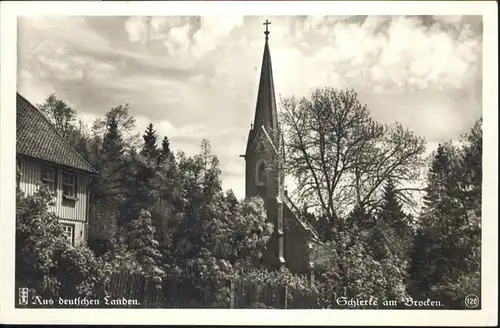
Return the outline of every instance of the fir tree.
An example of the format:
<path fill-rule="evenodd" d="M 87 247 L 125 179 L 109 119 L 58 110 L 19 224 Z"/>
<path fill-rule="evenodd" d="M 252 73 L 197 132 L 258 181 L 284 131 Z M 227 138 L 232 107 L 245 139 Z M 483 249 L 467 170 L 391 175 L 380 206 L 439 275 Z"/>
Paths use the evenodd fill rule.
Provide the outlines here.
<path fill-rule="evenodd" d="M 123 207 L 122 215 L 130 220 L 139 216 L 141 209 L 147 209 L 150 211 L 157 213 L 153 208 L 160 195 L 158 188 L 152 188 L 154 181 L 159 169 L 159 151 L 156 145 L 157 136 L 152 124 L 150 122 L 143 136 L 144 141 L 139 154 L 134 153 L 130 155 L 131 161 L 131 168 L 129 185 L 127 199 Z"/>
<path fill-rule="evenodd" d="M 73 139 L 74 138 L 75 139 L 73 148 L 79 153 L 79 155 L 87 161 L 90 161 L 90 152 L 88 146 L 88 141 L 87 141 L 85 136 L 79 131 L 75 131 Z"/>
<path fill-rule="evenodd" d="M 173 157 L 173 153 L 170 148 L 170 142 L 167 136 L 164 136 L 164 137 L 162 141 L 162 145 L 160 154 L 161 154 L 160 156 L 162 160 L 165 160 Z"/>
<path fill-rule="evenodd" d="M 113 117 L 109 119 L 103 141 L 100 159 L 100 166 L 107 167 L 113 167 L 121 160 L 124 151 L 124 147 L 122 137 L 119 130 L 118 121 Z"/>
<path fill-rule="evenodd" d="M 456 148 L 450 143 L 439 144 L 433 156 L 427 179 L 427 186 L 425 190 L 424 203 L 424 207 L 429 210 L 433 209 L 439 211 L 452 208 L 454 201 L 453 197 L 456 196 L 456 186 L 458 178 L 456 174 L 457 172 L 457 162 L 458 160 Z"/>
<path fill-rule="evenodd" d="M 483 140 L 482 135 L 482 117 L 475 124 L 469 133 L 462 137 L 462 141 L 464 145 L 463 154 L 461 159 L 462 177 L 462 187 L 465 192 L 465 198 L 467 209 L 475 214 L 475 216 L 480 217 L 481 216 L 482 176 L 482 144 Z"/>
<path fill-rule="evenodd" d="M 202 164 L 203 184 L 203 193 L 206 200 L 210 199 L 213 195 L 218 194 L 222 192 L 222 182 L 220 178 L 221 173 L 220 169 L 219 160 L 212 152 L 210 143 L 207 139 L 203 139 L 201 146 L 201 154 L 199 154 L 198 159 Z"/>
<path fill-rule="evenodd" d="M 374 223 L 374 219 L 372 215 L 365 208 L 360 205 L 358 205 L 352 210 L 348 216 L 348 218 L 346 224 L 349 227 L 361 228 L 362 229 L 369 228 L 373 227 Z M 340 221 L 340 225 L 342 225 Z"/>
<path fill-rule="evenodd" d="M 152 224 L 150 213 L 145 210 L 141 210 L 138 218 L 132 221 L 129 226 L 128 242 L 129 248 L 135 255 L 142 268 L 145 275 L 157 279 L 159 283 L 162 280 L 164 272 L 160 268 L 161 255 L 159 251 L 159 244 L 155 237 L 155 229 Z"/>
<path fill-rule="evenodd" d="M 153 128 L 153 124 L 151 123 L 150 123 L 147 128 L 144 135 L 143 134 L 144 143 L 141 151 L 141 155 L 142 155 L 148 159 L 152 160 L 157 158 L 158 157 L 160 153 L 156 146 L 157 138 L 156 132 Z"/>
<path fill-rule="evenodd" d="M 433 157 L 433 161 L 428 177 L 428 185 L 426 190 L 425 205 L 420 218 L 420 228 L 414 243 L 411 258 L 410 274 L 412 279 L 410 286 L 415 297 L 428 297 L 443 300 L 448 308 L 464 308 L 464 298 L 467 293 L 473 293 L 479 296 L 480 262 L 480 209 L 480 200 L 469 202 L 473 184 L 468 184 L 468 177 L 473 176 L 472 172 L 481 172 L 480 162 L 481 142 L 466 143 L 462 148 L 455 147 L 448 143 L 439 146 Z M 472 137 L 480 135 L 480 125 L 477 124 L 468 136 L 477 140 L 481 139 Z M 480 185 L 474 195 L 480 194 Z M 471 159 L 469 154 L 475 154 Z"/>
<path fill-rule="evenodd" d="M 436 285 L 445 277 L 447 269 L 446 266 L 450 264 L 451 255 L 447 239 L 449 231 L 454 209 L 452 205 L 451 190 L 453 166 L 454 162 L 454 150 L 452 144 L 446 143 L 444 144 L 439 144 L 437 150 L 433 153 L 432 161 L 427 178 L 427 186 L 425 190 L 424 203 L 424 208 L 420 216 L 420 226 L 415 239 L 411 253 L 411 260 L 410 275 L 412 278 L 410 289 L 417 293 L 418 297 L 429 297 L 432 286 Z"/>
<path fill-rule="evenodd" d="M 124 202 L 127 189 L 128 167 L 124 153 L 124 143 L 120 130 L 119 122 L 116 116 L 113 115 L 108 117 L 104 137 L 101 144 L 98 137 L 94 137 L 92 146 L 95 153 L 94 162 L 94 166 L 99 173 L 98 177 L 91 180 L 90 189 L 90 198 L 91 196 L 89 223 L 89 244 L 93 250 L 100 254 L 108 250 L 122 225 L 122 221 L 119 214 L 120 209 Z"/>
<path fill-rule="evenodd" d="M 384 195 L 383 199 L 384 199 L 381 209 L 379 213 L 379 222 L 389 227 L 393 228 L 400 237 L 407 237 L 409 229 L 407 221 L 407 216 L 404 212 L 402 206 L 398 200 L 396 190 L 394 185 L 392 181 L 388 181 L 385 187 Z"/>
<path fill-rule="evenodd" d="M 407 216 L 404 212 L 402 206 L 398 200 L 396 189 L 392 181 L 389 180 L 386 184 L 383 197 L 383 202 L 380 210 L 377 215 L 377 220 L 374 229 L 372 240 L 374 253 L 377 259 L 382 259 L 388 256 L 396 256 L 402 260 L 406 261 L 411 240 L 411 236 L 410 229 L 407 222 Z"/>

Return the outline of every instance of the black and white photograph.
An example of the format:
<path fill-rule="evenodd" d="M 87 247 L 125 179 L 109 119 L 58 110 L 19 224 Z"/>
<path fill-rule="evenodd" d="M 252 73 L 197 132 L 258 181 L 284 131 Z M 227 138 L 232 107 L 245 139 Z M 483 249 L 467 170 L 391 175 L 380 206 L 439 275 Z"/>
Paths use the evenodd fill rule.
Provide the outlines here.
<path fill-rule="evenodd" d="M 16 76 L 8 90 L 2 90 L 2 127 L 10 125 L 12 151 L 2 150 L 2 191 L 9 195 L 9 211 L 2 210 L 2 239 L 8 240 L 11 267 L 2 269 L 2 283 L 9 268 L 9 290 L 3 283 L 2 300 L 8 298 L 18 316 L 39 309 L 74 309 L 82 318 L 95 309 L 125 309 L 132 314 L 145 309 L 168 310 L 181 309 L 248 310 L 248 319 L 265 310 L 331 310 L 357 322 L 371 310 L 383 311 L 385 317 L 397 314 L 424 320 L 419 312 L 469 314 L 479 323 L 497 323 L 497 155 L 497 111 L 485 90 L 496 92 L 499 83 L 482 75 L 499 64 L 484 59 L 487 51 L 486 35 L 485 8 L 495 11 L 495 4 L 483 2 L 478 13 L 464 8 L 460 14 L 423 15 L 426 11 L 379 12 L 372 15 L 337 14 L 332 10 L 311 14 L 267 12 L 264 2 L 257 13 L 173 14 L 151 8 L 148 15 L 132 11 L 58 14 L 17 14 L 13 19 L 17 30 L 15 62 L 10 63 Z"/>

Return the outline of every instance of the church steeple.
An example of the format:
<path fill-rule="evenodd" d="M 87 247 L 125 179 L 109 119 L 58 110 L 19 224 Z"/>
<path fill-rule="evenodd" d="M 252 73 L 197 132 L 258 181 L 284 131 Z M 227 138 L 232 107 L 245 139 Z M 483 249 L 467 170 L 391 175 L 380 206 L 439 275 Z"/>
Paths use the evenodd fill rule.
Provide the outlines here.
<path fill-rule="evenodd" d="M 255 114 L 253 127 L 258 131 L 260 129 L 264 126 L 269 134 L 272 131 L 277 131 L 278 127 L 278 121 L 276 103 L 272 67 L 269 45 L 269 34 L 268 25 L 271 24 L 268 20 L 262 24 L 266 26 L 265 37 L 265 42 L 260 77 Z M 272 140 L 275 142 L 278 140 Z"/>
<path fill-rule="evenodd" d="M 266 197 L 274 197 L 275 190 L 266 182 L 266 188 L 263 188 L 263 181 L 259 182 L 259 172 L 262 168 L 262 162 L 266 162 L 275 157 L 280 149 L 281 144 L 275 95 L 272 66 L 269 44 L 269 31 L 268 27 L 270 23 L 267 19 L 264 24 L 266 26 L 265 33 L 265 40 L 259 84 L 254 119 L 249 132 L 246 151 L 244 157 L 246 161 L 246 196 L 252 196 L 259 194 Z M 278 172 L 265 174 L 270 178 Z M 266 143 L 266 147 L 262 148 L 262 142 Z M 269 195 L 266 194 L 269 190 Z"/>
<path fill-rule="evenodd" d="M 282 192 L 283 170 L 277 159 L 281 154 L 282 148 L 282 141 L 279 129 L 271 60 L 269 45 L 269 33 L 268 26 L 270 22 L 266 20 L 265 25 L 265 43 L 254 118 L 253 124 L 250 128 L 246 152 L 244 156 L 245 160 L 245 189 L 246 197 L 260 196 L 264 201 L 268 220 L 274 224 L 275 231 L 267 247 L 268 251 L 263 259 L 269 268 L 279 268 L 285 264 L 284 255 L 283 202 Z"/>

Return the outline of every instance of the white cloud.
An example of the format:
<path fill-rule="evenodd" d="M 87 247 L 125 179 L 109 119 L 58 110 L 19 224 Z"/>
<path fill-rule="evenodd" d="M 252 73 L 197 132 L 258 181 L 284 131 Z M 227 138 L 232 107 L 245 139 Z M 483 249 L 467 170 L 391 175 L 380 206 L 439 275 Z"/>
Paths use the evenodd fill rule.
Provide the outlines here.
<path fill-rule="evenodd" d="M 169 53 L 173 56 L 184 56 L 189 49 L 191 44 L 189 37 L 190 25 L 187 24 L 185 25 L 171 28 L 165 41 L 165 45 L 168 49 Z"/>
<path fill-rule="evenodd" d="M 64 80 L 70 80 L 77 81 L 84 80 L 90 83 L 115 76 L 118 72 L 116 68 L 112 65 L 107 63 L 99 62 L 92 58 L 87 56 L 77 55 L 74 51 L 70 51 L 68 48 L 60 47 L 57 50 L 51 53 L 45 52 L 40 53 L 36 58 L 31 58 L 31 65 L 38 65 L 43 63 L 44 67 L 40 69 L 51 73 L 45 76 L 49 77 L 52 76 Z"/>
<path fill-rule="evenodd" d="M 92 113 L 84 112 L 79 112 L 78 115 L 79 120 L 81 120 L 84 125 L 85 126 L 90 127 L 88 128 L 92 127 L 93 122 L 98 118 L 98 116 Z"/>
<path fill-rule="evenodd" d="M 222 17 L 212 16 L 205 16 L 201 18 L 201 27 L 193 36 L 193 41 L 192 52 L 195 57 L 201 57 L 216 48 L 229 38 L 229 34 L 234 28 L 243 25 L 243 17 L 239 16 L 226 16 Z"/>
<path fill-rule="evenodd" d="M 340 75 L 365 87 L 388 91 L 401 88 L 409 90 L 448 86 L 456 88 L 472 84 L 478 69 L 481 43 L 466 24 L 459 33 L 442 29 L 440 22 L 455 24 L 460 21 L 459 17 L 451 17 L 439 18 L 439 22 L 430 27 L 424 26 L 419 18 L 374 16 L 368 18 L 361 24 L 337 18 L 332 20 L 318 17 L 307 18 L 303 31 L 311 33 L 308 29 L 318 29 L 317 35 L 323 35 L 323 45 L 316 49 L 312 59 L 315 71 L 321 68 L 337 70 Z M 334 68 L 329 68 L 327 63 L 335 64 Z"/>
<path fill-rule="evenodd" d="M 238 199 L 243 199 L 245 195 L 245 187 L 243 181 L 240 177 L 226 177 L 223 181 L 222 185 L 223 189 L 227 190 L 231 189 L 235 195 Z"/>
<path fill-rule="evenodd" d="M 215 49 L 224 42 L 228 38 L 229 34 L 234 28 L 243 24 L 243 17 L 239 16 L 226 16 L 222 17 L 212 16 L 205 16 L 200 18 L 200 27 L 191 38 L 189 34 L 192 27 L 190 19 L 181 17 L 130 17 L 125 23 L 125 28 L 128 34 L 129 41 L 133 43 L 145 43 L 151 40 L 158 39 L 163 40 L 166 47 L 172 56 L 188 57 L 192 54 L 197 58 L 201 57 Z"/>
<path fill-rule="evenodd" d="M 461 16 L 453 15 L 436 15 L 432 17 L 436 20 L 446 24 L 457 24 L 461 22 L 462 18 Z"/>
<path fill-rule="evenodd" d="M 90 66 L 86 66 L 91 68 L 88 73 L 87 72 L 89 78 L 96 80 L 108 79 L 115 76 L 118 72 L 117 68 L 112 65 L 105 63 L 94 63 Z"/>
<path fill-rule="evenodd" d="M 146 40 L 147 34 L 147 29 L 145 19 L 145 17 L 130 17 L 125 23 L 125 28 L 128 34 L 129 40 L 129 41 L 134 43 L 137 42 L 143 42 Z"/>
<path fill-rule="evenodd" d="M 201 74 L 199 74 L 194 76 L 189 79 L 189 82 L 193 82 L 198 84 L 203 82 L 204 80 L 204 76 Z"/>
<path fill-rule="evenodd" d="M 179 26 L 184 25 L 188 22 L 189 18 L 172 16 L 154 16 L 150 17 L 142 16 L 134 16 L 128 18 L 125 22 L 125 29 L 128 34 L 129 41 L 133 43 L 145 43 L 152 40 L 161 40 L 167 37 L 168 30 Z"/>
<path fill-rule="evenodd" d="M 154 128 L 159 136 L 168 136 L 169 138 L 182 137 L 197 138 L 201 138 L 205 137 L 207 132 L 206 127 L 202 124 L 188 124 L 181 126 L 174 126 L 170 121 L 166 120 L 156 121 L 152 122 L 149 118 L 142 116 L 138 115 L 134 116 L 136 120 L 136 125 L 137 125 L 135 133 L 143 133 L 146 127 L 151 123 L 153 123 Z"/>
<path fill-rule="evenodd" d="M 19 18 L 19 40 L 28 43 L 28 48 L 35 50 L 41 46 L 46 47 L 46 43 L 51 41 L 57 43 L 53 45 L 53 50 L 58 49 L 57 45 L 64 44 L 76 46 L 82 46 L 94 48 L 109 48 L 109 42 L 104 38 L 90 31 L 85 21 L 85 17 L 77 16 L 30 16 Z"/>

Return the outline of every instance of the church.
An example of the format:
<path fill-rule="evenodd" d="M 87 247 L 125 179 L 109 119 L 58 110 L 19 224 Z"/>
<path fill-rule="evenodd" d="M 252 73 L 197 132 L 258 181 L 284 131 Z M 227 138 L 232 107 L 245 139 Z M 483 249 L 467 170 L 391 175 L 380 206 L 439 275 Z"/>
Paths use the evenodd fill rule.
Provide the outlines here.
<path fill-rule="evenodd" d="M 249 132 L 245 154 L 241 155 L 245 160 L 245 197 L 251 197 L 260 196 L 264 201 L 268 219 L 274 226 L 274 231 L 262 260 L 264 265 L 272 270 L 287 267 L 292 273 L 306 275 L 313 278 L 319 253 L 324 246 L 314 228 L 301 217 L 297 208 L 289 197 L 284 187 L 284 178 L 283 163 L 285 158 L 283 137 L 278 119 L 269 42 L 269 32 L 268 27 L 270 23 L 266 19 L 265 42 L 254 119 Z"/>

